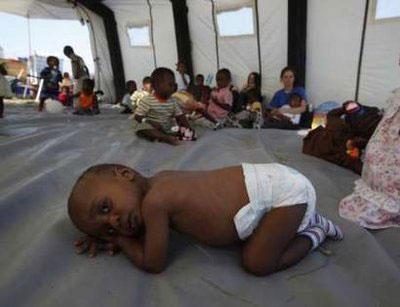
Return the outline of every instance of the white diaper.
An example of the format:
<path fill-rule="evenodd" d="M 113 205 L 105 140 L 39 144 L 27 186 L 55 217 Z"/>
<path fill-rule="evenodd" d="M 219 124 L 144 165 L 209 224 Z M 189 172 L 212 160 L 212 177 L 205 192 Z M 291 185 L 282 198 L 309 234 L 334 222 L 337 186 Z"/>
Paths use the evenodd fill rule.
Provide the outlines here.
<path fill-rule="evenodd" d="M 265 164 L 251 164 L 243 163 L 242 166 L 247 191 L 250 203 L 240 209 L 234 218 L 234 223 L 240 239 L 244 240 L 251 235 L 261 219 L 267 212 L 274 208 L 289 206 L 307 203 L 307 208 L 304 217 L 297 231 L 300 232 L 306 228 L 311 218 L 315 214 L 316 196 L 314 188 L 310 182 L 304 175 L 293 169 L 283 165 L 275 163 Z"/>

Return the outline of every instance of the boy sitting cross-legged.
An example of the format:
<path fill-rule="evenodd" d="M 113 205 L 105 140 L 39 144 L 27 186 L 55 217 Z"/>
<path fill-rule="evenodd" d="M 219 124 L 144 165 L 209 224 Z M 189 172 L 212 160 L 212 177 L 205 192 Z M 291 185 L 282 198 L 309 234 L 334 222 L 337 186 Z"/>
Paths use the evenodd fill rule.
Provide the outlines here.
<path fill-rule="evenodd" d="M 177 124 L 181 127 L 188 129 L 190 129 L 189 123 L 184 115 L 175 99 L 171 99 L 171 95 L 176 91 L 176 86 L 174 73 L 170 69 L 161 67 L 154 70 L 151 76 L 152 85 L 154 90 L 152 94 L 144 97 L 139 102 L 134 114 L 134 127 L 138 136 L 153 141 L 159 141 L 175 145 L 179 145 L 179 140 L 176 134 L 171 129 L 175 124 L 174 120 L 176 119 Z"/>

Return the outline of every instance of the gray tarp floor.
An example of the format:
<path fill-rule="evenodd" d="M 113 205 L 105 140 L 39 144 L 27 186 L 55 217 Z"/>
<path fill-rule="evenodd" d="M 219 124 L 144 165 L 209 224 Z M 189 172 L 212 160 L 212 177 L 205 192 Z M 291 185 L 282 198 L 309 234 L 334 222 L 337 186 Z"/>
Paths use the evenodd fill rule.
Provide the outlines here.
<path fill-rule="evenodd" d="M 347 170 L 301 153 L 301 138 L 294 131 L 228 129 L 217 131 L 200 131 L 200 140 L 175 147 L 164 144 L 147 142 L 136 138 L 126 117 L 118 114 L 116 110 L 106 110 L 97 117 L 78 117 L 67 114 L 37 114 L 31 106 L 7 106 L 5 119 L 0 120 L 0 306 L 316 306 L 400 306 L 400 233 L 398 228 L 372 233 L 339 217 L 337 210 L 339 200 L 351 191 L 356 175 Z M 316 187 L 320 211 L 339 224 L 346 235 L 342 242 L 326 242 L 325 247 L 333 252 L 329 257 L 317 252 L 311 254 L 297 266 L 269 277 L 260 278 L 249 275 L 240 268 L 237 247 L 213 248 L 200 245 L 184 236 L 174 233 L 171 239 L 168 269 L 157 276 L 138 271 L 123 255 L 113 256 L 101 255 L 93 259 L 75 254 L 71 244 L 79 234 L 67 217 L 66 201 L 72 185 L 81 172 L 89 166 L 101 162 L 115 162 L 127 164 L 148 175 L 164 169 L 210 169 L 246 162 L 279 162 L 296 168 L 308 177 Z"/>

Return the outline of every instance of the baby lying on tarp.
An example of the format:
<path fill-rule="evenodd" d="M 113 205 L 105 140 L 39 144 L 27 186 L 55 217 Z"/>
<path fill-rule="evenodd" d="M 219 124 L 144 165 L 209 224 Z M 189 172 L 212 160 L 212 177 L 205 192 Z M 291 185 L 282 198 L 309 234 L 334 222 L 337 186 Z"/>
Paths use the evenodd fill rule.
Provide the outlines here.
<path fill-rule="evenodd" d="M 122 165 L 112 164 L 96 165 L 85 171 L 75 183 L 68 201 L 68 209 L 69 215 L 75 226 L 89 236 L 75 242 L 78 252 L 88 251 L 93 257 L 99 249 L 103 248 L 112 253 L 119 249 L 139 268 L 152 273 L 160 272 L 165 268 L 170 227 L 176 231 L 190 235 L 202 243 L 215 246 L 228 245 L 242 240 L 241 262 L 244 269 L 256 275 L 267 275 L 289 267 L 297 263 L 324 241 L 326 237 L 338 240 L 343 238 L 340 229 L 329 220 L 316 213 L 316 197 L 314 188 L 308 179 L 295 170 L 280 164 L 245 164 L 208 171 L 163 171 L 148 179 L 131 168 Z"/>

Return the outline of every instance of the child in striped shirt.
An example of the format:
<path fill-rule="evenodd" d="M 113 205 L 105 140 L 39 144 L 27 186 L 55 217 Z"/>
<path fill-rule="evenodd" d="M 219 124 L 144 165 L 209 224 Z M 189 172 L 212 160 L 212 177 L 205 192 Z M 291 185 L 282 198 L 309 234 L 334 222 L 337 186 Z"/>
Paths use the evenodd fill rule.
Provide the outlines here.
<path fill-rule="evenodd" d="M 135 111 L 134 118 L 134 127 L 138 136 L 151 141 L 158 141 L 167 143 L 178 146 L 179 142 L 178 136 L 171 129 L 175 124 L 175 119 L 179 126 L 190 130 L 189 124 L 175 99 L 171 99 L 171 95 L 176 91 L 176 86 L 174 73 L 170 69 L 161 67 L 154 70 L 151 76 L 151 79 L 154 90 L 152 94 L 145 97 L 140 101 Z"/>

